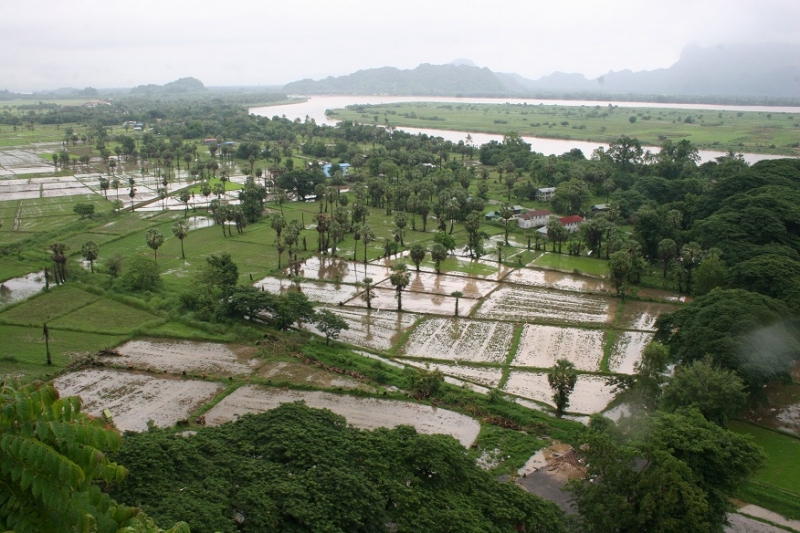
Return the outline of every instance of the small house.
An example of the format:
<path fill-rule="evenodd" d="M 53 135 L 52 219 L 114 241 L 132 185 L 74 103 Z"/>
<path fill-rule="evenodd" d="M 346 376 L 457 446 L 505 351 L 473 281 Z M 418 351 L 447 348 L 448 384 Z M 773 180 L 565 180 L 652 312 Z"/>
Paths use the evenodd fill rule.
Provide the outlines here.
<path fill-rule="evenodd" d="M 565 217 L 558 219 L 560 224 L 563 226 L 571 233 L 577 232 L 583 220 L 582 216 L 576 215 Z"/>
<path fill-rule="evenodd" d="M 541 201 L 551 201 L 555 195 L 556 187 L 547 187 L 545 188 L 541 188 L 537 189 L 535 194 L 536 196 L 536 200 Z"/>

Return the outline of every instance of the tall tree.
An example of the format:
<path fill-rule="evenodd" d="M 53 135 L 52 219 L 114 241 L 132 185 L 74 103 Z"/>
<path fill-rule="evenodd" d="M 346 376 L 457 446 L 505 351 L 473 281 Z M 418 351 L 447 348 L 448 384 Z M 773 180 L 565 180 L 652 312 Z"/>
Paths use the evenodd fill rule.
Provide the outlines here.
<path fill-rule="evenodd" d="M 424 259 L 427 252 L 423 244 L 417 242 L 411 245 L 410 252 L 410 257 L 416 268 L 416 271 L 419 272 L 421 263 Z"/>
<path fill-rule="evenodd" d="M 188 236 L 189 230 L 189 224 L 184 220 L 176 220 L 173 225 L 172 230 L 174 236 L 180 240 L 181 246 L 181 257 L 185 260 L 184 245 L 184 239 Z"/>
<path fill-rule="evenodd" d="M 349 324 L 343 319 L 329 310 L 325 309 L 317 313 L 315 320 L 316 327 L 326 336 L 326 345 L 329 345 L 329 341 L 332 339 L 337 339 L 341 331 L 349 329 Z"/>
<path fill-rule="evenodd" d="M 455 301 L 455 305 L 454 316 L 458 317 L 459 315 L 459 300 L 462 296 L 463 298 L 463 293 L 460 291 L 455 291 L 450 294 L 450 295 L 456 299 Z"/>
<path fill-rule="evenodd" d="M 431 245 L 430 253 L 431 257 L 435 264 L 435 269 L 437 274 L 441 274 L 440 268 L 441 262 L 447 258 L 448 254 L 446 249 L 441 243 L 435 243 Z"/>
<path fill-rule="evenodd" d="M 392 270 L 390 276 L 390 282 L 395 288 L 398 307 L 398 311 L 402 311 L 402 293 L 410 282 L 410 274 L 405 263 L 398 263 L 392 267 Z"/>
<path fill-rule="evenodd" d="M 93 265 L 94 261 L 98 258 L 99 254 L 99 249 L 97 245 L 94 241 L 88 241 L 84 243 L 81 249 L 81 254 L 85 260 L 90 262 L 90 268 L 92 273 L 94 273 Z"/>
<path fill-rule="evenodd" d="M 154 258 L 157 262 L 157 251 L 160 246 L 164 243 L 164 237 L 162 233 L 156 228 L 150 228 L 147 232 L 145 238 L 147 246 L 154 250 Z"/>
<path fill-rule="evenodd" d="M 574 364 L 566 359 L 559 359 L 553 367 L 549 370 L 547 375 L 548 383 L 553 392 L 553 399 L 556 406 L 556 417 L 561 418 L 569 404 L 569 398 L 574 389 L 577 379 L 577 374 Z"/>

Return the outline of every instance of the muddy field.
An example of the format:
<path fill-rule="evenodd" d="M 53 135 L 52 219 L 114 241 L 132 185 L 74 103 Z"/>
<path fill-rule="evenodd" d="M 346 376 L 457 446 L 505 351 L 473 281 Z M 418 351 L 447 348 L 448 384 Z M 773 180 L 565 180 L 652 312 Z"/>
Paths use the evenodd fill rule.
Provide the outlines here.
<path fill-rule="evenodd" d="M 399 313 L 391 311 L 380 311 L 376 309 L 371 310 L 348 307 L 329 307 L 327 308 L 345 320 L 349 324 L 349 329 L 341 331 L 339 340 L 357 346 L 382 351 L 388 350 L 398 342 L 400 338 L 417 320 L 420 316 L 410 313 Z M 316 334 L 321 334 L 312 323 L 305 326 Z M 373 306 L 377 306 L 378 301 L 373 301 Z"/>
<path fill-rule="evenodd" d="M 369 391 L 374 391 L 374 388 L 361 382 L 356 379 L 323 370 L 304 364 L 288 362 L 272 362 L 266 364 L 258 369 L 257 376 L 280 383 L 291 383 L 299 385 L 308 385 L 317 387 L 333 389 L 337 388 L 348 389 L 357 389 Z"/>
<path fill-rule="evenodd" d="M 0 308 L 15 302 L 26 299 L 41 291 L 45 287 L 44 274 L 43 272 L 32 273 L 22 277 L 9 279 L 0 284 Z"/>
<path fill-rule="evenodd" d="M 20 179 L 8 180 L 0 180 L 0 197 L 4 200 L 16 200 L 93 194 L 92 190 L 73 177 L 69 177 Z M 22 169 L 29 173 L 34 169 Z M 52 171 L 51 167 L 46 171 Z M 15 172 L 20 173 L 18 168 Z"/>
<path fill-rule="evenodd" d="M 513 325 L 499 322 L 489 322 L 464 319 L 437 319 L 427 319 L 415 329 L 404 346 L 397 352 L 406 356 L 457 361 L 465 361 L 500 364 L 504 363 L 512 341 Z"/>
<path fill-rule="evenodd" d="M 661 314 L 675 311 L 681 307 L 673 304 L 648 302 L 629 300 L 624 303 L 621 319 L 619 326 L 623 328 L 628 329 L 647 331 L 655 331 L 655 322 Z"/>
<path fill-rule="evenodd" d="M 84 370 L 64 375 L 55 380 L 54 384 L 62 396 L 79 395 L 83 401 L 83 412 L 99 417 L 103 409 L 109 409 L 118 428 L 122 431 L 143 431 L 147 429 L 147 421 L 152 420 L 158 427 L 169 427 L 186 418 L 221 391 L 223 387 L 216 383 L 193 380 L 169 379 L 155 378 L 147 375 L 111 370 Z"/>
<path fill-rule="evenodd" d="M 374 285 L 388 278 L 391 272 L 389 267 L 377 264 L 356 262 L 334 257 L 322 256 L 324 257 L 312 257 L 305 260 L 300 268 L 300 275 L 311 280 L 345 283 L 361 283 L 367 277 L 372 278 Z"/>
<path fill-rule="evenodd" d="M 447 296 L 456 291 L 462 292 L 464 298 L 478 299 L 485 296 L 490 292 L 498 287 L 500 283 L 469 277 L 463 277 L 443 275 L 438 275 L 431 273 L 412 271 L 407 291 L 441 295 Z M 378 287 L 390 289 L 393 287 L 388 279 L 378 285 Z"/>
<path fill-rule="evenodd" d="M 455 312 L 455 298 L 448 296 L 404 291 L 402 295 L 402 309 L 409 312 L 453 316 Z M 378 298 L 372 302 L 373 309 L 382 310 L 397 310 L 396 292 L 392 289 L 376 288 L 373 292 Z M 478 304 L 478 300 L 466 298 L 459 298 L 459 315 L 464 316 L 470 313 L 473 307 Z M 367 303 L 358 297 L 348 301 L 346 305 L 365 307 Z"/>
<path fill-rule="evenodd" d="M 459 440 L 465 447 L 469 447 L 476 439 L 480 430 L 480 424 L 472 418 L 447 410 L 409 402 L 347 396 L 315 391 L 298 391 L 262 388 L 254 386 L 243 386 L 232 393 L 205 414 L 208 425 L 217 425 L 231 421 L 244 414 L 268 411 L 284 403 L 303 401 L 310 407 L 330 410 L 346 418 L 349 424 L 360 429 L 390 428 L 400 425 L 413 425 L 418 432 L 425 434 L 448 434 Z"/>
<path fill-rule="evenodd" d="M 298 287 L 310 300 L 317 302 L 333 304 L 343 303 L 355 297 L 358 292 L 358 288 L 352 285 L 349 285 L 311 281 L 302 282 L 298 284 L 286 279 L 271 277 L 266 277 L 256 282 L 254 286 L 259 288 L 263 287 L 267 291 L 276 294 L 280 294 L 288 291 L 290 287 L 294 288 Z"/>
<path fill-rule="evenodd" d="M 605 383 L 606 378 L 599 376 L 581 374 L 578 378 L 574 391 L 570 396 L 570 404 L 566 411 L 578 413 L 589 414 L 602 411 L 614 397 L 613 388 Z M 553 406 L 555 405 L 552 399 L 553 393 L 549 386 L 546 373 L 537 372 L 511 371 L 509 378 L 504 387 L 504 391 L 526 398 L 539 401 Z"/>
<path fill-rule="evenodd" d="M 573 363 L 578 370 L 591 371 L 598 371 L 603 355 L 603 347 L 604 331 L 600 330 L 585 329 L 526 324 L 521 335 L 518 349 L 512 365 L 519 366 L 541 368 L 551 368 L 558 359 L 566 359 Z"/>
<path fill-rule="evenodd" d="M 131 341 L 115 349 L 121 356 L 110 356 L 101 358 L 111 364 L 130 366 L 139 369 L 154 369 L 176 373 L 185 372 L 193 374 L 208 374 L 213 376 L 248 375 L 258 363 L 252 358 L 255 352 L 255 347 L 249 346 L 200 342 L 151 339 Z"/>
<path fill-rule="evenodd" d="M 608 365 L 611 372 L 627 374 L 633 374 L 635 371 L 635 366 L 641 359 L 644 349 L 653 338 L 653 334 L 646 332 L 637 332 L 626 331 L 622 332 L 617 332 L 615 341 L 612 347 Z"/>
<path fill-rule="evenodd" d="M 411 366 L 435 371 L 439 371 L 446 375 L 481 384 L 491 388 L 496 388 L 500 383 L 502 376 L 502 368 L 475 367 L 455 364 L 435 363 L 427 363 L 416 360 L 408 359 L 399 359 Z"/>
<path fill-rule="evenodd" d="M 521 322 L 542 320 L 546 321 L 576 324 L 598 324 L 609 323 L 614 320 L 615 307 L 610 297 L 565 292 L 533 287 L 523 287 L 503 286 L 490 295 L 478 310 L 476 316 L 484 318 Z"/>
<path fill-rule="evenodd" d="M 528 268 L 522 268 L 514 270 L 503 281 L 513 283 L 524 285 L 577 292 L 607 293 L 611 291 L 611 287 L 602 280 L 550 270 L 543 270 Z"/>

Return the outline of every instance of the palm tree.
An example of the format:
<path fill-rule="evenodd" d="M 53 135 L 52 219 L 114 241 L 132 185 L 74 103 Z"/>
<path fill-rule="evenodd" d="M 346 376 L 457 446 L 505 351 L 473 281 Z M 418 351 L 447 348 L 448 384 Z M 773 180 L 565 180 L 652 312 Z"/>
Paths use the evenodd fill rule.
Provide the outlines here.
<path fill-rule="evenodd" d="M 369 244 L 375 240 L 375 234 L 367 224 L 363 224 L 361 227 L 361 239 L 364 245 L 364 264 L 368 263 L 367 262 L 367 249 Z"/>
<path fill-rule="evenodd" d="M 184 240 L 188 234 L 190 228 L 188 223 L 184 220 L 176 220 L 172 228 L 173 235 L 179 239 L 181 243 L 181 255 L 183 259 L 185 259 L 184 248 Z"/>
<path fill-rule="evenodd" d="M 438 243 L 434 243 L 431 247 L 430 251 L 431 257 L 434 262 L 437 275 L 440 274 L 440 266 L 441 262 L 447 258 L 448 254 L 447 250 L 442 244 Z"/>
<path fill-rule="evenodd" d="M 57 242 L 50 245 L 49 249 L 53 252 L 52 259 L 54 263 L 54 273 L 58 284 L 66 282 L 65 266 L 67 262 L 66 251 L 68 247 L 65 243 Z"/>
<path fill-rule="evenodd" d="M 459 300 L 463 295 L 463 293 L 459 291 L 455 291 L 451 293 L 452 297 L 456 298 L 454 316 L 458 317 L 459 315 Z"/>
<path fill-rule="evenodd" d="M 390 283 L 395 287 L 398 306 L 398 311 L 402 311 L 402 291 L 407 287 L 410 282 L 410 274 L 405 263 L 398 263 L 392 268 L 392 272 L 390 276 Z"/>
<path fill-rule="evenodd" d="M 371 309 L 372 287 L 373 279 L 369 277 L 365 277 L 362 282 L 365 287 L 365 292 L 363 296 L 362 294 L 362 299 L 365 299 L 368 309 Z"/>
<path fill-rule="evenodd" d="M 82 246 L 81 250 L 81 254 L 85 260 L 89 261 L 90 263 L 91 272 L 94 273 L 93 266 L 93 262 L 97 259 L 99 254 L 99 250 L 97 244 L 93 241 L 88 241 Z"/>
<path fill-rule="evenodd" d="M 154 250 L 154 257 L 157 262 L 157 249 L 162 245 L 164 241 L 164 237 L 162 233 L 156 228 L 150 228 L 146 234 L 146 242 L 149 247 Z"/>
<path fill-rule="evenodd" d="M 419 272 L 420 270 L 420 264 L 424 259 L 427 252 L 424 246 L 420 243 L 413 243 L 410 249 L 410 256 L 416 267 L 416 271 Z"/>

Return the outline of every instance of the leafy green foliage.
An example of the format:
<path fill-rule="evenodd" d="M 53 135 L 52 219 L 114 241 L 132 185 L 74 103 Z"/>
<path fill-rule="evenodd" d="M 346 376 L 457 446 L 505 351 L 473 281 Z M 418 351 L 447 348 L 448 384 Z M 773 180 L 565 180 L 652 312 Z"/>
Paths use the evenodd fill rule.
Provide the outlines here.
<path fill-rule="evenodd" d="M 661 413 L 647 422 L 647 427 L 633 438 L 625 438 L 615 434 L 610 424 L 596 424 L 586 435 L 586 444 L 583 448 L 588 470 L 586 478 L 569 483 L 577 506 L 583 531 L 595 533 L 653 531 L 681 533 L 686 531 L 707 532 L 722 532 L 727 513 L 731 508 L 729 497 L 764 462 L 763 452 L 750 439 L 728 431 L 707 420 L 696 410 L 673 414 Z"/>
<path fill-rule="evenodd" d="M 326 345 L 329 344 L 330 339 L 337 339 L 341 331 L 349 329 L 349 324 L 343 319 L 329 310 L 325 309 L 317 313 L 315 320 L 316 327 L 326 336 Z"/>
<path fill-rule="evenodd" d="M 656 339 L 668 346 L 673 357 L 684 364 L 703 359 L 709 354 L 714 364 L 735 371 L 740 375 L 752 392 L 758 390 L 766 383 L 787 375 L 790 365 L 800 354 L 800 345 L 797 334 L 787 321 L 790 314 L 784 303 L 760 294 L 737 289 L 725 290 L 717 289 L 706 295 L 698 298 L 674 313 L 663 315 L 658 319 Z"/>
<path fill-rule="evenodd" d="M 119 278 L 117 286 L 122 290 L 128 292 L 158 291 L 163 285 L 157 265 L 155 261 L 143 256 L 133 256 L 123 262 L 122 274 Z"/>
<path fill-rule="evenodd" d="M 119 482 L 126 476 L 126 470 L 106 457 L 104 451 L 118 449 L 121 443 L 120 435 L 99 419 L 94 419 L 82 413 L 80 399 L 76 397 L 60 398 L 52 385 L 37 383 L 26 385 L 3 382 L 0 391 L 0 500 L 0 524 L 19 533 L 37 533 L 71 531 L 122 532 L 162 532 L 141 510 L 118 504 L 102 491 L 98 483 Z M 189 533 L 186 524 L 177 524 L 170 533 Z"/>
<path fill-rule="evenodd" d="M 234 423 L 214 428 L 199 428 L 196 435 L 183 438 L 163 429 L 127 436 L 123 450 L 114 458 L 131 466 L 131 477 L 111 490 L 114 496 L 139 502 L 156 519 L 167 520 L 174 516 L 188 516 L 193 532 L 382 532 L 390 522 L 398 532 L 426 531 L 505 532 L 524 530 L 544 533 L 565 531 L 563 517 L 556 507 L 510 484 L 498 483 L 491 474 L 479 470 L 461 445 L 451 437 L 418 435 L 410 426 L 364 432 L 348 427 L 344 419 L 327 411 L 309 409 L 301 404 L 286 404 L 264 414 L 244 416 Z"/>
<path fill-rule="evenodd" d="M 665 387 L 661 404 L 666 411 L 675 411 L 682 408 L 691 407 L 700 411 L 706 419 L 726 428 L 728 421 L 744 406 L 747 396 L 744 383 L 733 371 L 714 367 L 709 359 L 695 361 L 688 365 L 677 368 L 674 376 Z"/>
<path fill-rule="evenodd" d="M 553 400 L 556 405 L 556 416 L 560 418 L 569 405 L 569 397 L 574 389 L 577 381 L 577 373 L 574 364 L 566 359 L 558 359 L 556 363 L 548 372 L 547 377 L 548 383 L 553 391 Z"/>

